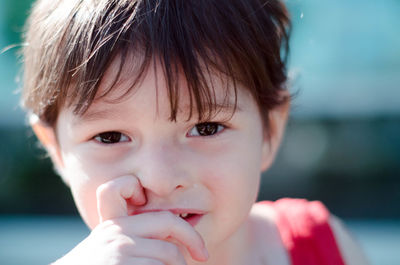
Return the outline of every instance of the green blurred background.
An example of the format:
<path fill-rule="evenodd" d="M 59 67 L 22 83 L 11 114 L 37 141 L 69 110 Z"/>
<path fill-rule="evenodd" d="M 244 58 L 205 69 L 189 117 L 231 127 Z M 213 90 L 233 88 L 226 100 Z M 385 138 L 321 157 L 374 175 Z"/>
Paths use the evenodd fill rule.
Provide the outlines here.
<path fill-rule="evenodd" d="M 363 221 L 376 222 L 382 221 L 380 228 L 390 221 L 395 230 L 389 230 L 388 235 L 400 228 L 400 17 L 400 0 L 287 0 L 294 24 L 291 43 L 290 70 L 293 85 L 292 92 L 299 92 L 295 98 L 285 139 L 275 164 L 263 177 L 259 200 L 272 200 L 282 197 L 299 197 L 323 201 L 332 212 L 350 223 L 355 220 L 354 231 L 362 228 Z M 19 48 L 13 48 L 0 54 L 0 179 L 0 216 L 54 216 L 77 215 L 70 193 L 58 176 L 54 174 L 50 162 L 38 145 L 31 131 L 26 125 L 24 115 L 18 105 L 19 97 L 18 91 L 21 85 L 17 79 L 20 65 L 16 55 Z M 0 0 L 0 50 L 9 45 L 20 44 L 23 24 L 32 0 Z M 391 256 L 400 262 L 397 252 Z M 392 264 L 382 260 L 378 264 Z M 400 245 L 400 239 L 395 244 Z"/>
<path fill-rule="evenodd" d="M 290 70 L 293 81 L 292 92 L 299 92 L 293 103 L 293 108 L 284 143 L 274 166 L 264 177 L 260 199 L 274 199 L 285 196 L 303 197 L 322 200 L 335 213 L 342 217 L 400 218 L 400 116 L 400 1 L 393 0 L 311 1 L 287 1 L 292 14 L 294 27 L 291 45 Z M 0 56 L 0 136 L 2 140 L 0 147 L 0 213 L 63 214 L 77 214 L 68 190 L 53 172 L 51 164 L 40 149 L 30 129 L 26 127 L 24 116 L 18 105 L 20 83 L 17 79 L 20 65 L 16 55 L 18 47 L 4 52 Z M 25 18 L 32 0 L 1 0 L 0 23 L 0 47 L 22 43 L 20 38 Z"/>

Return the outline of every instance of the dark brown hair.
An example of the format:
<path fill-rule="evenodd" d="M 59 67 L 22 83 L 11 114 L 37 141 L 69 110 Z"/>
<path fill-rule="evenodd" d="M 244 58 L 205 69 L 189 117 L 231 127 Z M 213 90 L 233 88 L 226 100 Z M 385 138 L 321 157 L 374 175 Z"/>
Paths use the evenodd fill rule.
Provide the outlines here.
<path fill-rule="evenodd" d="M 73 106 L 75 114 L 83 114 L 98 95 L 97 91 L 103 76 L 110 64 L 119 55 L 121 59 L 120 71 L 126 61 L 127 56 L 139 54 L 141 59 L 135 75 L 132 79 L 132 88 L 139 82 L 152 60 L 159 60 L 167 82 L 171 109 L 171 120 L 176 120 L 179 99 L 178 88 L 178 74 L 182 74 L 186 79 L 191 105 L 196 107 L 201 120 L 208 105 L 212 106 L 215 100 L 213 90 L 207 83 L 210 73 L 216 71 L 229 79 L 236 95 L 238 82 L 245 87 L 254 98 L 263 116 L 264 124 L 268 124 L 268 111 L 290 99 L 282 95 L 281 91 L 286 89 L 286 65 L 290 24 L 288 13 L 283 3 L 276 0 L 70 0 L 39 0 L 33 7 L 32 12 L 28 20 L 23 52 L 24 60 L 24 80 L 23 105 L 50 126 L 54 126 L 61 107 Z M 112 85 L 103 96 L 113 89 Z M 119 72 L 114 82 L 121 76 Z"/>

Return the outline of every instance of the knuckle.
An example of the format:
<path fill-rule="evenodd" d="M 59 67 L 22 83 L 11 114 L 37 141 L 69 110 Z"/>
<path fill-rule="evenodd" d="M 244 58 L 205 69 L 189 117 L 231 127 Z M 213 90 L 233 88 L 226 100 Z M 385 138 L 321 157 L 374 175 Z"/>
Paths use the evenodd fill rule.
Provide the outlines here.
<path fill-rule="evenodd" d="M 97 187 L 96 192 L 97 197 L 104 197 L 107 193 L 108 195 L 109 190 L 112 190 L 113 186 L 111 183 L 107 182 L 108 183 L 104 183 Z"/>
<path fill-rule="evenodd" d="M 127 237 L 124 233 L 122 227 L 110 220 L 111 221 L 106 221 L 100 224 L 94 229 L 92 230 L 91 234 L 96 238 L 101 239 L 106 242 L 109 243 L 113 242 L 117 242 L 122 239 L 120 238 L 123 237 Z"/>
<path fill-rule="evenodd" d="M 97 187 L 96 191 L 96 195 L 102 197 L 102 196 L 106 196 L 109 194 L 113 194 L 123 187 L 128 186 L 128 184 L 131 182 L 128 182 L 134 180 L 134 178 L 120 177 L 121 178 L 113 179 L 111 180 L 104 183 L 103 183 Z"/>
<path fill-rule="evenodd" d="M 98 225 L 98 227 L 101 227 L 103 229 L 109 229 L 113 227 L 114 225 L 115 227 L 115 223 L 111 220 L 107 220 L 103 222 Z"/>
<path fill-rule="evenodd" d="M 110 247 L 114 253 L 118 253 L 123 254 L 129 253 L 131 248 L 135 245 L 133 239 L 130 238 L 130 237 L 122 235 L 118 235 L 120 236 L 116 236 L 110 243 Z"/>
<path fill-rule="evenodd" d="M 108 231 L 108 233 L 118 234 L 122 233 L 122 227 L 115 222 L 115 220 L 106 220 L 98 225 L 95 229 L 99 230 Z"/>

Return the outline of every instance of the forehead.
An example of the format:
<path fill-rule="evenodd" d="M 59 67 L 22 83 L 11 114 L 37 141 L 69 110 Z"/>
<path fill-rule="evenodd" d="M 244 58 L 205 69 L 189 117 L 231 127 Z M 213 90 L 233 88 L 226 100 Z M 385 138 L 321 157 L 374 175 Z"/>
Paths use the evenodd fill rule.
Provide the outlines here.
<path fill-rule="evenodd" d="M 142 67 L 142 58 L 132 56 L 127 58 L 123 61 L 120 57 L 116 57 L 109 66 L 102 79 L 97 93 L 93 102 L 86 112 L 81 115 L 81 118 L 93 117 L 93 113 L 100 113 L 105 106 L 111 108 L 115 105 L 122 104 L 133 96 L 143 101 L 139 103 L 151 104 L 155 105 L 158 114 L 165 116 L 166 113 L 179 116 L 185 114 L 189 120 L 193 114 L 201 121 L 201 111 L 208 118 L 221 112 L 233 114 L 243 109 L 243 105 L 254 104 L 248 91 L 219 72 L 207 70 L 203 73 L 204 79 L 207 82 L 202 86 L 203 90 L 199 91 L 194 90 L 195 88 L 188 83 L 188 79 L 184 74 L 181 68 L 177 73 L 173 84 L 168 84 L 168 80 L 162 65 L 159 60 L 151 60 L 142 75 L 138 78 L 139 67 Z M 196 93 L 201 96 L 196 98 Z"/>

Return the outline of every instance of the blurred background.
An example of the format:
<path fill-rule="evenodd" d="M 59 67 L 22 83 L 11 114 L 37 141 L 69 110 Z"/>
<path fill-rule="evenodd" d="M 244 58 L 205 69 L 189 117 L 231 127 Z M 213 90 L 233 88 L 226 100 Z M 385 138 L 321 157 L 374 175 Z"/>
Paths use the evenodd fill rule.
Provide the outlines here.
<path fill-rule="evenodd" d="M 294 26 L 291 40 L 290 73 L 293 85 L 291 89 L 296 94 L 285 139 L 275 164 L 263 177 L 260 200 L 273 200 L 283 197 L 300 197 L 324 202 L 333 213 L 343 219 L 374 265 L 400 265 L 400 133 L 400 1 L 396 0 L 286 0 L 291 12 Z M 54 173 L 50 162 L 39 148 L 19 106 L 18 79 L 20 64 L 17 55 L 18 47 L 0 53 L 0 172 L 0 265 L 29 264 L 48 264 L 64 254 L 85 237 L 89 232 L 78 216 L 68 189 Z M 32 0 L 0 0 L 0 50 L 10 45 L 19 44 L 24 22 Z"/>

